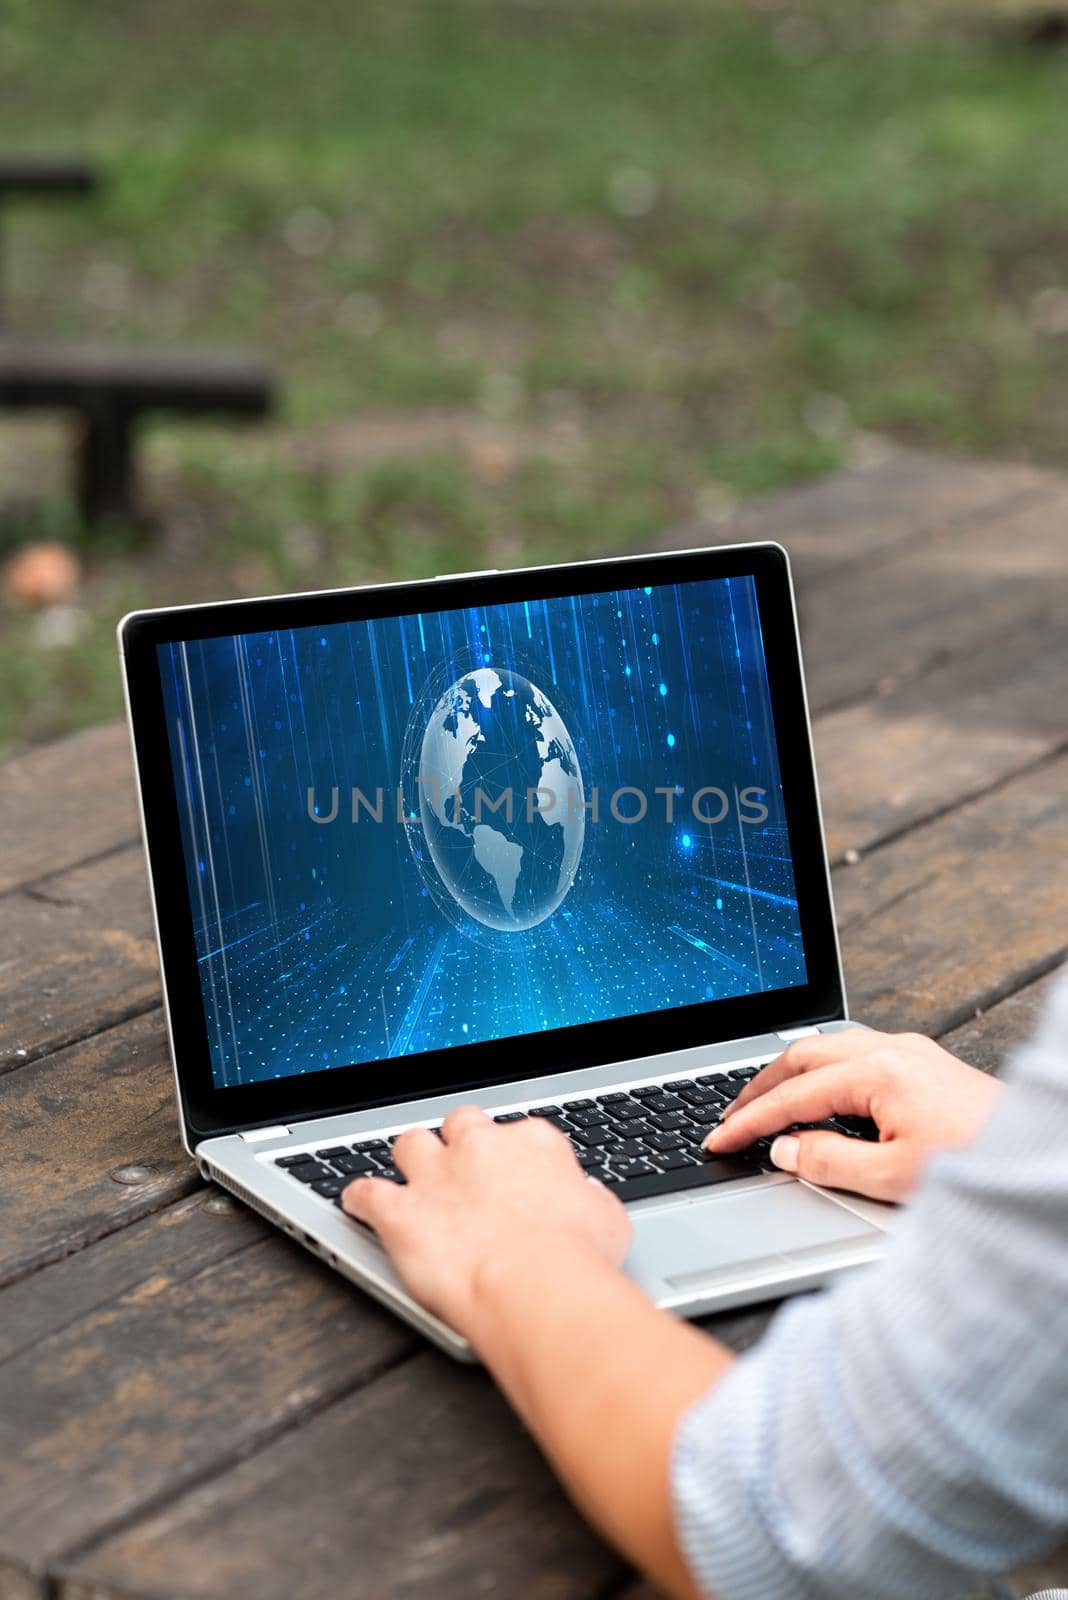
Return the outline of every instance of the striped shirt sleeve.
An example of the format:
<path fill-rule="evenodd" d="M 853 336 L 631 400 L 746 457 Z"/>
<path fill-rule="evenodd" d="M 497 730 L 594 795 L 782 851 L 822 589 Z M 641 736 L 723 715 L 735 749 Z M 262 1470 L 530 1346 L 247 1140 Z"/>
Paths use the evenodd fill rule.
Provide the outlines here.
<path fill-rule="evenodd" d="M 766 1338 L 683 1416 L 674 1444 L 671 1487 L 681 1546 L 702 1595 L 720 1600 L 931 1600 L 959 1595 L 981 1574 L 1002 1572 L 1051 1548 L 1068 1528 L 1068 1017 L 1068 982 L 1056 985 L 1037 1036 L 1013 1060 L 1006 1089 L 981 1137 L 969 1150 L 935 1158 L 883 1262 L 844 1279 L 825 1294 L 792 1302 L 777 1316 Z"/>

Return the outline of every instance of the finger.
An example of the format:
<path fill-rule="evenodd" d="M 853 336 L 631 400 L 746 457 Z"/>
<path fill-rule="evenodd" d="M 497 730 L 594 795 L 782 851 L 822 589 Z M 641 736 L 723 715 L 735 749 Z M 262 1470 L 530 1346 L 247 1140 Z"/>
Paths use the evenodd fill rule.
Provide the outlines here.
<path fill-rule="evenodd" d="M 870 1030 L 853 1028 L 836 1033 L 810 1036 L 792 1042 L 785 1051 L 748 1082 L 724 1112 L 724 1118 L 733 1115 L 737 1109 L 788 1080 L 803 1073 L 865 1055 L 876 1043 L 885 1042 L 885 1036 Z"/>
<path fill-rule="evenodd" d="M 412 1179 L 435 1169 L 443 1155 L 441 1143 L 436 1134 L 425 1128 L 412 1128 L 401 1134 L 394 1142 L 392 1149 L 394 1164 L 407 1178 Z"/>
<path fill-rule="evenodd" d="M 781 1136 L 772 1144 L 771 1159 L 776 1166 L 814 1184 L 859 1193 L 872 1198 L 888 1200 L 897 1198 L 897 1186 L 894 1182 L 895 1152 L 892 1144 L 873 1144 L 824 1130 Z"/>
<path fill-rule="evenodd" d="M 372 1178 L 355 1178 L 344 1190 L 342 1196 L 342 1207 L 345 1212 L 370 1226 L 380 1233 L 395 1216 L 398 1203 L 404 1203 L 404 1189 L 388 1179 Z"/>
<path fill-rule="evenodd" d="M 485 1112 L 476 1106 L 463 1106 L 449 1113 L 442 1126 L 442 1137 L 446 1145 L 453 1144 L 472 1133 L 491 1129 L 495 1126 Z"/>
<path fill-rule="evenodd" d="M 850 1062 L 819 1068 L 784 1082 L 736 1112 L 730 1119 L 722 1121 L 705 1140 L 705 1147 L 719 1154 L 742 1149 L 757 1139 L 776 1133 L 793 1124 L 818 1122 L 836 1114 L 870 1116 L 873 1085 L 856 1063 Z"/>

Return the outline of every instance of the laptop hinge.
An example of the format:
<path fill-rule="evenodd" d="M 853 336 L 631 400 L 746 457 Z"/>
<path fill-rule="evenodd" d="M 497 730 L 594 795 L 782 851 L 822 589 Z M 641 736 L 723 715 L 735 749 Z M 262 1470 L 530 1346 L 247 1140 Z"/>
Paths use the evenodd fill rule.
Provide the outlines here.
<path fill-rule="evenodd" d="M 820 1029 L 816 1026 L 804 1026 L 799 1028 L 777 1030 L 777 1036 L 784 1041 L 788 1042 L 805 1037 L 819 1035 Z"/>
<path fill-rule="evenodd" d="M 277 1125 L 272 1127 L 262 1128 L 242 1132 L 239 1136 L 243 1142 L 250 1143 L 260 1142 L 281 1137 L 289 1136 L 291 1131 L 288 1126 Z"/>

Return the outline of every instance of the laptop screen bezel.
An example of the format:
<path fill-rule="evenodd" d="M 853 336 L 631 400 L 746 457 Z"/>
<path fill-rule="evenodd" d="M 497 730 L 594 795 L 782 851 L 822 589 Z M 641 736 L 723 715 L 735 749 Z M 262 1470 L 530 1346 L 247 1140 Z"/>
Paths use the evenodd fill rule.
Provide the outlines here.
<path fill-rule="evenodd" d="M 177 1087 L 189 1148 L 201 1138 L 473 1089 L 704 1044 L 713 1044 L 843 1017 L 844 1000 L 788 561 L 780 545 L 763 543 L 600 560 L 579 564 L 132 613 L 119 628 Z M 747 575 L 755 580 L 808 979 L 805 985 L 594 1022 L 225 1088 L 215 1086 L 199 977 L 175 783 L 166 725 L 158 645 L 184 641 L 585 594 Z"/>

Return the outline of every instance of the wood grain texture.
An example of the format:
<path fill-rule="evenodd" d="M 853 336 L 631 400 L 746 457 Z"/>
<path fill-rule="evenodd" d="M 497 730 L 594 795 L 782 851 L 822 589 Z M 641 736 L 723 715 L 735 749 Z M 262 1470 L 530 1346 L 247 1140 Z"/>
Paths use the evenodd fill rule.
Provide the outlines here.
<path fill-rule="evenodd" d="M 178 1138 L 172 1076 L 160 1012 L 130 1022 L 0 1078 L 0 1284 L 69 1253 L 189 1192 L 200 1181 Z M 110 1173 L 129 1164 L 145 1165 L 153 1174 L 148 1181 L 131 1187 L 113 1180 Z"/>
<path fill-rule="evenodd" d="M 942 1037 L 941 1043 L 960 1058 L 983 1070 L 1000 1075 L 1012 1050 L 1027 1041 L 1033 1034 L 1051 988 L 1059 976 L 1059 968 L 1055 968 L 1051 973 L 1008 996 L 988 1010 L 969 1019 Z"/>
<path fill-rule="evenodd" d="M 52 877 L 31 890 L 17 891 L 6 900 L 0 920 L 0 1073 L 146 1011 L 160 1003 L 160 982 L 143 855 L 140 846 L 132 846 Z"/>
<path fill-rule="evenodd" d="M 199 1187 L 191 1195 L 100 1241 L 94 1249 L 80 1251 L 8 1286 L 0 1297 L 0 1367 L 13 1356 L 65 1328 L 79 1323 L 87 1314 L 136 1290 L 149 1278 L 163 1272 L 174 1279 L 272 1234 L 269 1223 L 212 1187 Z"/>
<path fill-rule="evenodd" d="M 59 1586 L 66 1599 L 122 1593 L 176 1596 L 197 1600 L 224 1594 L 253 1595 L 263 1600 L 415 1600 L 492 1595 L 525 1600 L 590 1600 L 625 1569 L 570 1507 L 535 1449 L 485 1375 L 428 1351 L 216 1479 L 61 1569 L 71 1581 Z"/>
<path fill-rule="evenodd" d="M 873 461 L 791 491 L 752 501 L 723 517 L 669 529 L 649 543 L 647 548 L 676 549 L 767 539 L 784 543 L 790 550 L 799 578 L 821 579 L 827 572 L 856 568 L 898 547 L 915 545 L 934 533 L 975 525 L 985 517 L 1004 515 L 1023 502 L 1063 485 L 1056 475 L 1029 466 L 952 460 L 915 451 L 893 449 Z"/>
<path fill-rule="evenodd" d="M 825 796 L 828 851 L 832 862 L 848 848 L 864 850 L 983 791 L 1068 746 L 1068 633 L 1060 615 L 1032 615 L 919 677 L 908 679 L 879 696 L 817 718 L 813 738 Z M 1042 662 L 1044 682 L 1037 681 L 1035 667 Z"/>
<path fill-rule="evenodd" d="M 942 1033 L 1050 970 L 1063 959 L 1068 942 L 1068 804 L 1068 759 L 1062 757 L 916 830 L 834 875 L 847 986 L 853 1013 L 874 1026 Z"/>
<path fill-rule="evenodd" d="M 1037 492 L 1009 499 L 1009 509 L 974 522 L 953 522 L 859 563 L 828 561 L 818 574 L 800 567 L 798 603 L 811 706 L 817 714 L 923 674 L 956 655 L 988 647 L 997 652 L 1010 630 L 1064 618 L 1063 582 L 1058 581 L 1062 566 L 1068 494 L 1062 479 Z M 787 546 L 800 551 L 804 545 L 788 537 Z M 1036 661 L 1036 685 L 1043 680 Z"/>
<path fill-rule="evenodd" d="M 78 1265 L 63 1262 L 41 1274 L 43 1314 L 38 1335 L 0 1363 L 0 1594 L 5 1570 L 41 1577 L 61 1553 L 229 1464 L 413 1351 L 416 1338 L 402 1325 L 289 1242 L 238 1212 L 211 1215 L 199 1198 L 137 1225 L 91 1254 L 99 1261 L 98 1299 L 80 1308 L 62 1303 L 62 1286 L 85 1300 L 86 1286 Z M 12 1296 L 25 1335 L 30 1301 L 25 1294 Z"/>
<path fill-rule="evenodd" d="M 0 894 L 136 840 L 138 828 L 128 735 L 123 724 L 115 723 L 48 745 L 0 765 Z"/>

